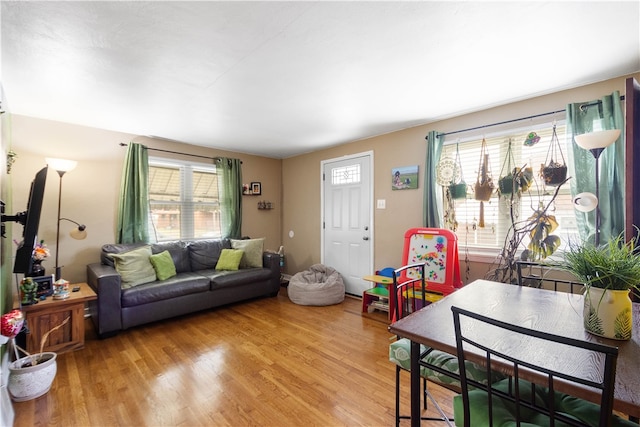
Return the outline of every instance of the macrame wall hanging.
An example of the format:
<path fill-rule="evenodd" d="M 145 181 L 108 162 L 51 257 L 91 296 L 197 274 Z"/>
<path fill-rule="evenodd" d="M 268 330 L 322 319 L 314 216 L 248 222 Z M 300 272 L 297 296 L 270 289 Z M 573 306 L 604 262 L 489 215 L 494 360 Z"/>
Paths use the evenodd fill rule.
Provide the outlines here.
<path fill-rule="evenodd" d="M 444 224 L 446 228 L 456 231 L 457 229 L 457 222 L 455 214 L 455 208 L 451 192 L 451 186 L 455 183 L 460 181 L 461 173 L 461 167 L 459 167 L 459 163 L 447 156 L 443 156 L 436 166 L 436 182 L 443 187 L 445 205 L 444 218 Z"/>
<path fill-rule="evenodd" d="M 478 226 L 482 228 L 485 226 L 484 219 L 484 202 L 489 201 L 495 188 L 491 172 L 489 155 L 487 152 L 487 145 L 485 139 L 483 138 L 481 147 L 480 160 L 476 182 L 474 186 L 475 198 L 476 200 L 480 201 L 480 208 Z"/>

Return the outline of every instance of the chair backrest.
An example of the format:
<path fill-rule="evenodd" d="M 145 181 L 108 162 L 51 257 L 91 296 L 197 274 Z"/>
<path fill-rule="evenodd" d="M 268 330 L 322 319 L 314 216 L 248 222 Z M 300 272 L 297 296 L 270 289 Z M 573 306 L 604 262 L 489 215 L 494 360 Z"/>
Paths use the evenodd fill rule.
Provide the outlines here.
<path fill-rule="evenodd" d="M 425 263 L 426 283 L 428 289 L 437 291 L 447 295 L 462 286 L 459 263 L 457 236 L 450 230 L 434 228 L 413 228 L 405 232 L 402 265 L 407 265 L 417 263 Z M 404 273 L 400 281 L 417 278 L 415 270 L 410 270 Z"/>
<path fill-rule="evenodd" d="M 393 284 L 390 290 L 391 302 L 395 303 L 395 309 L 392 322 L 402 318 L 419 309 L 425 305 L 425 290 L 426 286 L 425 279 L 425 263 L 413 263 L 415 264 L 406 265 L 393 271 Z M 404 281 L 400 279 L 404 277 Z"/>
<path fill-rule="evenodd" d="M 523 261 L 516 261 L 517 274 L 518 280 L 518 285 L 531 287 L 552 289 L 555 291 L 560 291 L 572 293 L 581 293 L 584 288 L 584 284 L 570 279 L 568 273 L 555 269 L 551 266 L 535 262 Z"/>
<path fill-rule="evenodd" d="M 470 418 L 471 406 L 480 395 L 483 416 L 487 411 L 489 420 L 497 419 L 506 413 L 515 414 L 513 418 L 519 422 L 534 417 L 546 417 L 551 424 L 558 423 L 582 426 L 588 421 L 599 419 L 599 426 L 609 426 L 612 415 L 615 371 L 618 349 L 607 345 L 555 335 L 507 323 L 453 306 L 452 308 L 460 373 L 465 426 L 474 425 L 474 420 Z M 489 373 L 493 368 L 509 374 L 511 378 L 490 384 L 484 384 L 468 377 L 464 360 L 480 361 Z M 551 363 L 542 360 L 566 358 L 572 364 L 572 355 L 578 355 L 577 363 L 583 363 L 590 366 L 589 378 L 559 371 L 555 361 Z M 600 396 L 599 406 L 556 392 L 556 386 L 560 384 L 573 390 L 587 387 L 597 391 Z M 585 417 L 583 402 L 591 412 Z M 576 405 L 584 412 L 576 416 Z M 545 385 L 534 385 L 531 381 L 535 376 L 535 383 Z"/>

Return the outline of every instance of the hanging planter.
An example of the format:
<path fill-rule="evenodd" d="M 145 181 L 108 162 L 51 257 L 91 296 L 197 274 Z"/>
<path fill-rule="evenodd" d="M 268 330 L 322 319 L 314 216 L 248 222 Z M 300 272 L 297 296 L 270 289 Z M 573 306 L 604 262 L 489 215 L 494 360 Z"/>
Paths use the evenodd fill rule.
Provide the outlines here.
<path fill-rule="evenodd" d="M 510 138 L 508 145 L 507 151 L 503 165 L 500 174 L 502 176 L 498 181 L 498 191 L 500 195 L 507 195 L 518 192 L 518 183 L 514 174 L 517 174 L 517 170 L 514 168 L 512 171 L 512 165 L 516 164 L 513 158 L 512 147 L 512 143 Z M 504 176 L 505 170 L 508 174 Z"/>
<path fill-rule="evenodd" d="M 456 144 L 456 151 L 455 166 L 460 173 L 459 180 L 451 183 L 449 187 L 451 198 L 455 200 L 460 199 L 465 199 L 467 195 L 467 185 L 464 179 L 462 172 L 462 168 L 459 151 L 459 144 Z"/>
<path fill-rule="evenodd" d="M 484 202 L 489 201 L 494 190 L 495 186 L 492 179 L 490 167 L 489 156 L 487 152 L 486 143 L 484 137 L 482 141 L 480 160 L 477 179 L 474 186 L 475 198 L 476 200 L 480 201 L 480 206 L 478 226 L 482 228 L 485 226 L 484 217 Z"/>
<path fill-rule="evenodd" d="M 567 167 L 556 132 L 556 126 L 554 123 L 552 136 L 545 163 L 541 166 L 540 175 L 543 180 L 545 185 L 553 186 L 557 186 L 563 183 L 566 179 L 567 171 Z M 562 163 L 559 162 L 561 158 Z"/>
<path fill-rule="evenodd" d="M 491 174 L 489 158 L 489 154 L 487 152 L 485 139 L 483 139 L 481 149 L 480 160 L 477 178 L 475 185 L 474 184 L 475 199 L 482 202 L 489 201 L 495 188 Z"/>
<path fill-rule="evenodd" d="M 534 181 L 533 176 L 534 176 L 533 169 L 529 167 L 524 166 L 523 168 L 514 168 L 514 173 L 517 184 L 520 191 L 524 192 L 528 191 Z"/>

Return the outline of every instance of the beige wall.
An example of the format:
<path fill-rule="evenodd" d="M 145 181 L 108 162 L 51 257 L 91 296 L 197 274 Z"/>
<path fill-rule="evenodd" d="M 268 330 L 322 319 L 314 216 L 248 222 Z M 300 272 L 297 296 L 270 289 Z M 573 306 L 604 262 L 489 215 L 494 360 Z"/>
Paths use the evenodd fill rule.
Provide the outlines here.
<path fill-rule="evenodd" d="M 77 168 L 64 175 L 62 193 L 62 215 L 87 225 L 88 238 L 79 242 L 68 236 L 72 223 L 61 222 L 59 263 L 64 266 L 63 277 L 73 282 L 86 281 L 86 264 L 98 261 L 100 248 L 103 244 L 115 242 L 116 211 L 118 203 L 120 179 L 126 149 L 118 145 L 133 140 L 149 147 L 208 156 L 226 156 L 240 158 L 243 162 L 243 182 L 262 181 L 262 196 L 243 196 L 243 235 L 266 238 L 266 248 L 277 249 L 280 244 L 280 216 L 282 211 L 281 184 L 281 160 L 211 149 L 163 140 L 151 139 L 123 133 L 91 128 L 21 116 L 12 115 L 13 150 L 19 155 L 12 169 L 13 193 L 13 205 L 15 210 L 25 210 L 31 181 L 38 170 L 46 165 L 45 157 L 57 157 L 78 160 Z M 55 249 L 57 206 L 59 176 L 51 169 L 48 174 L 39 233 L 39 238 L 44 239 L 51 252 L 51 256 L 44 264 L 48 272 L 52 273 L 55 265 Z M 266 211 L 257 209 L 257 200 L 270 200 L 276 208 Z M 20 240 L 21 226 L 17 224 L 14 228 L 14 238 Z M 149 153 L 155 155 L 162 155 L 158 151 Z"/>
<path fill-rule="evenodd" d="M 391 168 L 419 164 L 420 181 L 424 171 L 426 147 L 425 137 L 429 131 L 450 132 L 564 109 L 568 103 L 588 101 L 599 98 L 616 90 L 624 94 L 625 77 L 574 89 L 563 91 L 478 112 L 444 120 L 319 151 L 283 160 L 283 193 L 284 205 L 282 227 L 282 238 L 286 255 L 286 271 L 291 274 L 300 271 L 321 260 L 320 161 L 372 150 L 374 154 L 374 183 L 373 204 L 378 199 L 386 199 L 386 210 L 374 209 L 374 267 L 400 266 L 402 253 L 404 232 L 408 229 L 422 226 L 422 212 L 423 186 L 416 190 L 391 191 L 390 182 Z M 471 262 L 469 280 L 483 277 L 489 269 L 489 264 Z M 536 119 L 535 123 L 564 118 L 564 112 Z M 521 127 L 535 121 L 523 121 L 514 125 Z M 471 135 L 470 133 L 451 136 L 448 140 Z M 500 127 L 487 128 L 487 133 L 496 132 Z M 288 236 L 289 229 L 295 232 L 293 239 Z M 461 248 L 461 259 L 464 260 L 464 248 Z M 464 275 L 466 266 L 463 262 L 461 266 Z M 634 74 L 635 79 L 640 79 L 640 74 Z M 452 94 L 452 96 L 464 96 L 464 94 Z"/>

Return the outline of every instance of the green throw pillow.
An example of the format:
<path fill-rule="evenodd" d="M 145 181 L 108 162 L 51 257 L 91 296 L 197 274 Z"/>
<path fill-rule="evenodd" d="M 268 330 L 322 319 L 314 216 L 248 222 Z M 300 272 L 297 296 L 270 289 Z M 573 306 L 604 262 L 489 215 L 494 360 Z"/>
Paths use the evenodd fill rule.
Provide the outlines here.
<path fill-rule="evenodd" d="M 231 246 L 235 249 L 239 249 L 244 251 L 244 256 L 241 261 L 240 266 L 242 268 L 259 268 L 263 267 L 263 247 L 265 238 L 253 239 L 237 240 L 231 239 Z"/>
<path fill-rule="evenodd" d="M 215 268 L 217 270 L 238 270 L 238 268 L 244 252 L 242 250 L 232 249 L 222 249 L 220 257 Z"/>
<path fill-rule="evenodd" d="M 150 256 L 150 261 L 154 268 L 156 273 L 157 279 L 162 281 L 170 278 L 176 275 L 176 270 L 175 265 L 171 256 L 168 250 Z"/>
<path fill-rule="evenodd" d="M 121 275 L 121 288 L 125 289 L 146 283 L 152 282 L 156 280 L 156 273 L 150 261 L 150 257 L 152 254 L 150 246 L 145 246 L 128 252 L 110 255 L 114 260 L 116 271 Z"/>

